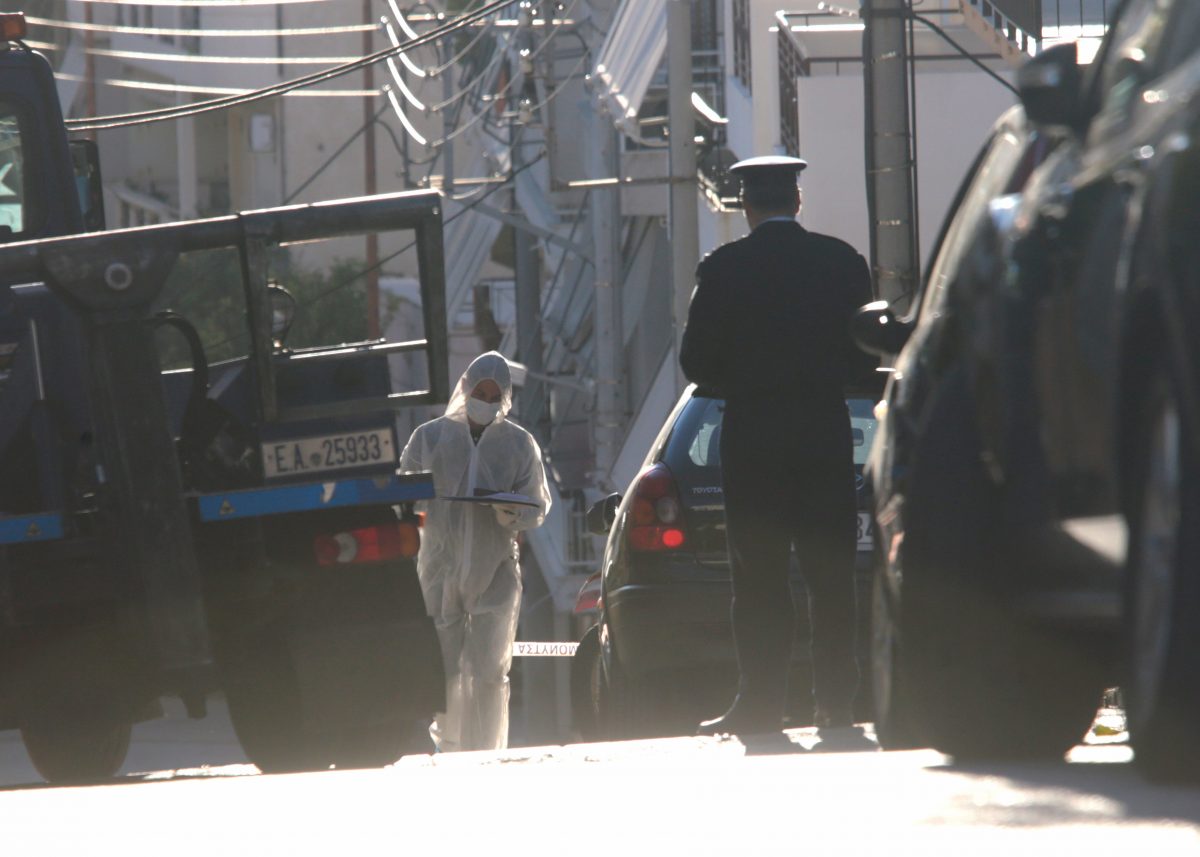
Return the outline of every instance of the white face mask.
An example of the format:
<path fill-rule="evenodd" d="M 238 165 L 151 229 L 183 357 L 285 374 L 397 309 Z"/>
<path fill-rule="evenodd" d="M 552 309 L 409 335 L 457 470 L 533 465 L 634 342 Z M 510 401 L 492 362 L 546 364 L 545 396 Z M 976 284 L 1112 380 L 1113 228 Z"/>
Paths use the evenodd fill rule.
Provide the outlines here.
<path fill-rule="evenodd" d="M 467 414 L 470 420 L 478 425 L 488 425 L 496 419 L 501 409 L 501 402 L 489 403 L 471 396 L 467 401 Z"/>

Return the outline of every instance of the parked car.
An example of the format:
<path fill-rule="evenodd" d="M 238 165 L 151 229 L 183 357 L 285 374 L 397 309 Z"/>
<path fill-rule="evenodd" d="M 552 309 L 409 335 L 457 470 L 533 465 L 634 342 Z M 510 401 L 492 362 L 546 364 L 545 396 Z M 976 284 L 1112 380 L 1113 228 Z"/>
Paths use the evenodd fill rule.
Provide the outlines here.
<path fill-rule="evenodd" d="M 1022 68 L 1018 83 L 1028 124 L 1009 121 L 1013 143 L 994 138 L 968 182 L 931 267 L 916 316 L 899 320 L 887 307 L 873 306 L 860 315 L 860 342 L 880 351 L 901 349 L 880 410 L 880 429 L 869 461 L 880 546 L 875 609 L 875 687 L 880 733 L 886 747 L 925 742 L 956 755 L 1059 755 L 1086 732 L 1102 687 L 1117 681 L 1121 640 L 1128 640 L 1124 687 L 1137 762 L 1154 776 L 1200 777 L 1200 555 L 1200 348 L 1193 333 L 1200 307 L 1200 6 L 1188 0 L 1128 0 L 1120 5 L 1092 68 L 1078 67 L 1073 44 L 1049 49 Z M 1003 195 L 1024 155 L 1039 137 L 1053 146 L 1014 199 Z"/>
<path fill-rule="evenodd" d="M 602 565 L 599 623 L 586 636 L 600 645 L 581 645 L 575 659 L 577 724 L 595 724 L 594 736 L 614 738 L 691 733 L 701 719 L 718 715 L 734 696 L 737 674 L 730 621 L 730 588 L 719 449 L 724 402 L 689 386 L 671 412 L 625 497 L 615 494 L 597 503 L 589 513 L 589 526 L 608 537 Z M 793 597 L 799 608 L 788 716 L 795 726 L 811 722 L 812 707 L 808 644 L 807 601 L 797 563 L 792 576 Z M 874 430 L 873 391 L 847 398 L 855 435 L 856 468 L 860 470 Z M 871 542 L 867 496 L 860 477 L 859 599 L 869 595 Z M 860 611 L 861 669 L 866 677 L 866 610 Z M 863 714 L 870 711 L 869 700 L 864 699 Z"/>

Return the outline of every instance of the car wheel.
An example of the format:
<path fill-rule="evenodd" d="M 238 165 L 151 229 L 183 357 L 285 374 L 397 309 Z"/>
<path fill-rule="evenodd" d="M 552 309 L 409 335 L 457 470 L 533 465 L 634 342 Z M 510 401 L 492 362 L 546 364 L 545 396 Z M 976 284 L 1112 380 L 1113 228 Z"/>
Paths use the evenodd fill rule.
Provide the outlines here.
<path fill-rule="evenodd" d="M 71 783 L 92 782 L 113 777 L 124 763 L 130 743 L 132 727 L 127 721 L 114 723 L 99 719 L 92 720 L 64 718 L 27 724 L 21 728 L 22 739 L 33 766 L 44 779 L 53 783 Z"/>
<path fill-rule="evenodd" d="M 600 711 L 603 737 L 609 740 L 639 739 L 682 734 L 669 716 L 670 681 L 666 678 L 656 681 L 648 677 L 630 677 L 616 665 L 603 678 Z"/>
<path fill-rule="evenodd" d="M 900 549 L 902 572 L 898 608 L 890 613 L 899 619 L 897 639 L 902 641 L 900 684 L 892 689 L 908 694 L 908 715 L 919 742 L 963 759 L 1058 758 L 1083 738 L 1098 709 L 1105 683 L 1083 641 L 1035 628 L 1020 619 L 1009 606 L 1013 565 L 1022 561 L 1019 548 L 1012 549 L 1012 534 L 1006 532 L 998 493 L 987 478 L 982 465 L 971 397 L 964 375 L 949 382 L 930 419 L 931 429 L 916 448 L 904 510 L 905 537 Z"/>
<path fill-rule="evenodd" d="M 920 746 L 913 722 L 914 714 L 904 671 L 904 654 L 901 648 L 898 592 L 889 583 L 883 568 L 877 566 L 872 589 L 871 626 L 871 693 L 874 703 L 874 724 L 878 740 L 883 749 L 894 750 L 909 749 Z"/>
<path fill-rule="evenodd" d="M 599 642 L 599 625 L 594 625 L 585 632 L 571 661 L 570 680 L 572 711 L 575 726 L 583 741 L 595 741 L 600 739 L 599 710 L 602 680 L 601 652 Z"/>
<path fill-rule="evenodd" d="M 1137 766 L 1153 779 L 1173 781 L 1200 781 L 1200 737 L 1195 729 L 1200 716 L 1200 579 L 1196 572 L 1200 554 L 1200 484 L 1196 462 L 1191 454 L 1178 397 L 1171 381 L 1162 370 L 1154 375 L 1140 406 L 1132 447 L 1137 457 L 1132 470 L 1130 521 L 1131 540 L 1126 607 L 1129 677 L 1125 685 L 1128 721 Z"/>

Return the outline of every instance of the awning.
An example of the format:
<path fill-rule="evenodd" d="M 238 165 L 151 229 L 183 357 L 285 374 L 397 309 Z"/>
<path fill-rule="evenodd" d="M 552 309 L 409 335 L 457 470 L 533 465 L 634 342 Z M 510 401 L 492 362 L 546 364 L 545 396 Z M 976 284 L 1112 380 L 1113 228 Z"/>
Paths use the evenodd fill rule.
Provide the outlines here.
<path fill-rule="evenodd" d="M 632 137 L 640 137 L 637 116 L 647 89 L 662 60 L 667 44 L 666 0 L 625 0 L 619 8 L 597 58 L 593 71 L 594 93 L 608 111 L 618 129 Z"/>

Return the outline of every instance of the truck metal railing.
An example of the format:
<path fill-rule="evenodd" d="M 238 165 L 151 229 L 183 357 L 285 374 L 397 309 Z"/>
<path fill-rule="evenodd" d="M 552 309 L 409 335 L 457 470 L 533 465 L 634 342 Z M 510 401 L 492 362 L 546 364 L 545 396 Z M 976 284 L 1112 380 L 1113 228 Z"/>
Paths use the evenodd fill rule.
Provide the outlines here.
<path fill-rule="evenodd" d="M 260 421 L 316 416 L 446 400 L 449 391 L 440 196 L 435 192 L 421 191 L 262 210 L 208 219 L 0 245 L 0 283 L 42 282 L 78 312 L 86 341 L 87 364 L 83 368 L 107 508 L 123 560 L 141 581 L 150 631 L 163 674 L 178 675 L 181 685 L 212 662 L 197 559 L 194 552 L 178 548 L 192 543 L 190 512 L 166 405 L 151 321 L 153 305 L 180 253 L 236 247 L 241 255 Z M 278 413 L 268 286 L 268 246 L 397 230 L 413 230 L 422 286 L 425 340 L 401 345 L 398 350 L 425 350 L 429 384 L 425 390 L 307 408 L 300 414 Z"/>

